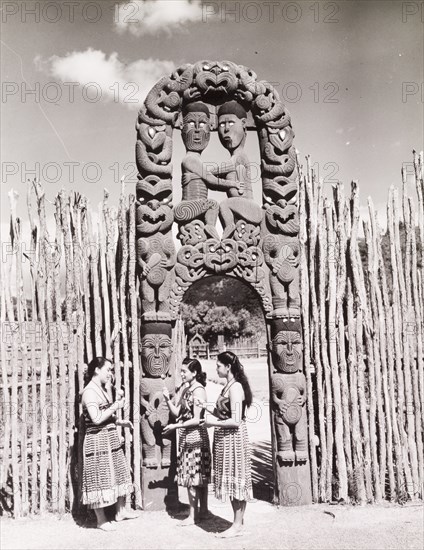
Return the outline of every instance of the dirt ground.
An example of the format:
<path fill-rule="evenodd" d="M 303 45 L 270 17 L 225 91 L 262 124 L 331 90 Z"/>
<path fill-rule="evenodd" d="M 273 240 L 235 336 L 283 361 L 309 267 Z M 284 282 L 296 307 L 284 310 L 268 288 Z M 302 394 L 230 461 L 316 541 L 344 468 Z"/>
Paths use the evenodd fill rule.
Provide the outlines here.
<path fill-rule="evenodd" d="M 106 533 L 89 526 L 79 526 L 69 513 L 61 518 L 53 515 L 20 520 L 0 519 L 0 546 L 1 550 L 16 549 L 118 549 L 207 549 L 211 548 L 316 550 L 325 549 L 349 550 L 354 549 L 384 549 L 391 550 L 422 549 L 424 545 L 423 529 L 424 521 L 424 510 L 422 505 L 340 506 L 324 504 L 298 507 L 275 508 L 270 502 L 272 495 L 272 473 L 268 403 L 267 370 L 265 360 L 249 360 L 245 366 L 253 387 L 255 398 L 254 405 L 248 415 L 248 431 L 252 446 L 252 474 L 256 501 L 247 506 L 245 518 L 245 533 L 240 537 L 225 540 L 215 537 L 215 533 L 223 531 L 231 525 L 232 514 L 230 503 L 222 503 L 216 500 L 210 490 L 209 499 L 210 519 L 198 525 L 180 528 L 177 523 L 188 514 L 186 491 L 180 489 L 181 512 L 173 515 L 165 511 L 157 512 L 142 512 L 139 518 L 117 524 L 117 532 Z M 210 381 L 216 379 L 215 362 L 204 364 L 209 380 L 207 387 L 208 401 L 215 402 L 221 386 Z"/>
<path fill-rule="evenodd" d="M 423 507 L 419 505 L 391 506 L 368 506 L 362 507 L 319 505 L 291 508 L 277 508 L 261 500 L 248 505 L 245 517 L 245 535 L 228 540 L 216 538 L 214 534 L 227 528 L 231 519 L 230 506 L 210 500 L 211 519 L 199 525 L 188 527 L 177 527 L 180 518 L 170 516 L 167 512 L 142 512 L 139 518 L 118 524 L 116 532 L 106 533 L 97 529 L 78 526 L 69 514 L 60 518 L 49 516 L 40 518 L 20 520 L 2 519 L 0 544 L 1 550 L 16 549 L 131 549 L 139 548 L 148 549 L 223 549 L 227 548 L 244 549 L 300 549 L 304 550 L 335 549 L 339 550 L 356 549 L 397 549 L 423 549 Z"/>

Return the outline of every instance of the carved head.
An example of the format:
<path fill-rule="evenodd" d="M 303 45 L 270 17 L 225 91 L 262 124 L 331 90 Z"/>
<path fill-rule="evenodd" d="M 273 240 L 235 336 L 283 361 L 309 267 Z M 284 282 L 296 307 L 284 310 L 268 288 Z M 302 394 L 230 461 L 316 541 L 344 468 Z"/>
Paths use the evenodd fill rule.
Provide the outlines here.
<path fill-rule="evenodd" d="M 158 232 L 164 232 L 170 228 L 173 222 L 172 203 L 172 190 L 168 190 L 165 186 L 162 190 L 159 183 L 156 187 L 148 186 L 145 182 L 147 178 L 142 183 L 137 185 L 137 200 L 136 215 L 137 233 L 140 235 L 149 235 Z"/>
<path fill-rule="evenodd" d="M 203 102 L 195 102 L 185 106 L 183 113 L 183 122 L 181 134 L 185 146 L 187 151 L 202 152 L 208 145 L 210 138 L 210 121 L 208 108 Z"/>
<path fill-rule="evenodd" d="M 151 377 L 156 378 L 160 377 L 165 378 L 169 370 L 169 364 L 172 352 L 172 343 L 171 339 L 172 329 L 169 323 L 152 322 L 143 324 L 141 330 L 141 361 L 144 374 Z"/>
<path fill-rule="evenodd" d="M 287 235 L 296 235 L 299 231 L 299 216 L 297 204 L 298 190 L 297 182 L 292 182 L 288 183 L 285 177 L 277 177 L 273 180 L 265 179 L 263 183 L 263 189 L 264 207 L 266 211 L 266 220 L 271 230 L 275 230 Z"/>
<path fill-rule="evenodd" d="M 243 145 L 246 138 L 246 126 L 247 114 L 244 108 L 240 104 L 235 101 L 231 101 L 223 104 L 218 111 L 218 132 L 221 143 L 227 150 L 232 151 L 241 145 Z"/>
<path fill-rule="evenodd" d="M 302 370 L 302 344 L 300 322 L 283 321 L 279 322 L 275 321 L 272 332 L 273 336 L 272 340 L 271 349 L 273 364 L 276 370 L 285 373 L 294 373 Z"/>
<path fill-rule="evenodd" d="M 194 66 L 194 79 L 197 86 L 204 95 L 210 95 L 216 98 L 226 97 L 235 92 L 238 86 L 237 70 L 237 66 L 233 63 L 229 61 L 209 61 L 205 60 L 196 63 Z"/>

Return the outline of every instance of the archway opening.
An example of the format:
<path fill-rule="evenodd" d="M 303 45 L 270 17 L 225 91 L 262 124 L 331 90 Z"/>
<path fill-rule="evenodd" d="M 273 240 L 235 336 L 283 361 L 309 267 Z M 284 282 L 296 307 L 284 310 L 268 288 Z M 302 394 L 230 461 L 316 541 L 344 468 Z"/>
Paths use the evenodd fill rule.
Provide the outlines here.
<path fill-rule="evenodd" d="M 273 498 L 274 475 L 272 459 L 272 445 L 269 412 L 270 391 L 269 380 L 267 330 L 261 302 L 256 292 L 247 284 L 233 277 L 221 276 L 210 276 L 202 279 L 193 284 L 185 294 L 181 308 L 187 340 L 187 355 L 198 358 L 208 376 L 207 391 L 208 402 L 215 403 L 224 383 L 224 379 L 219 378 L 216 371 L 216 357 L 220 351 L 231 351 L 238 355 L 244 368 L 253 392 L 253 403 L 247 413 L 247 427 L 252 450 L 252 477 L 254 498 L 271 502 Z M 210 430 L 211 442 L 213 429 Z"/>

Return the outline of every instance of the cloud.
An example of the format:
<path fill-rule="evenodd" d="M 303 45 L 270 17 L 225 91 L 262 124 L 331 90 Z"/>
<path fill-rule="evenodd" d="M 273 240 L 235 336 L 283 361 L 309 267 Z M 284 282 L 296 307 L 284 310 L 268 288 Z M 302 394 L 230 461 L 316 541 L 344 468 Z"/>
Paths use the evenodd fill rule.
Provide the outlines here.
<path fill-rule="evenodd" d="M 86 87 L 87 97 L 100 96 L 104 100 L 117 102 L 125 104 L 128 108 L 139 109 L 143 103 L 147 94 L 161 77 L 174 71 L 176 67 L 171 60 L 143 59 L 127 64 L 119 60 L 116 52 L 111 53 L 109 57 L 102 51 L 89 48 L 82 52 L 75 51 L 63 57 L 54 56 L 46 60 L 36 57 L 34 61 L 38 69 L 46 71 L 55 78 L 63 82 L 78 82 L 81 86 Z"/>
<path fill-rule="evenodd" d="M 138 37 L 146 34 L 155 34 L 161 31 L 171 34 L 175 30 L 183 30 L 185 24 L 192 22 L 202 22 L 202 6 L 200 0 L 177 0 L 167 1 L 145 0 L 135 0 L 116 5 L 115 16 L 115 30 L 120 33 L 128 31 L 132 34 Z"/>

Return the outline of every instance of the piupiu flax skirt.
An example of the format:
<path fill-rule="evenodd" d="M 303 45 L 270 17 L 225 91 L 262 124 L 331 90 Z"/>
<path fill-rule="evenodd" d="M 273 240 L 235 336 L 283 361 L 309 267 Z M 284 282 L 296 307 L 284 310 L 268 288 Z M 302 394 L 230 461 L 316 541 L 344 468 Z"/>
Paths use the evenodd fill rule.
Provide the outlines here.
<path fill-rule="evenodd" d="M 215 428 L 213 450 L 213 478 L 216 498 L 226 501 L 228 499 L 233 499 L 249 501 L 253 498 L 251 471 L 251 453 L 246 424 L 243 420 L 238 428 Z"/>
<path fill-rule="evenodd" d="M 210 446 L 207 428 L 203 426 L 187 428 L 181 428 L 179 431 L 179 449 L 177 463 L 177 481 L 178 485 L 186 487 L 207 486 L 211 478 L 211 459 Z"/>
<path fill-rule="evenodd" d="M 130 472 L 123 452 L 115 423 L 111 422 L 101 426 L 87 425 L 83 448 L 83 476 L 82 501 L 91 509 L 104 507 L 115 503 L 118 497 L 130 494 L 133 490 Z"/>

